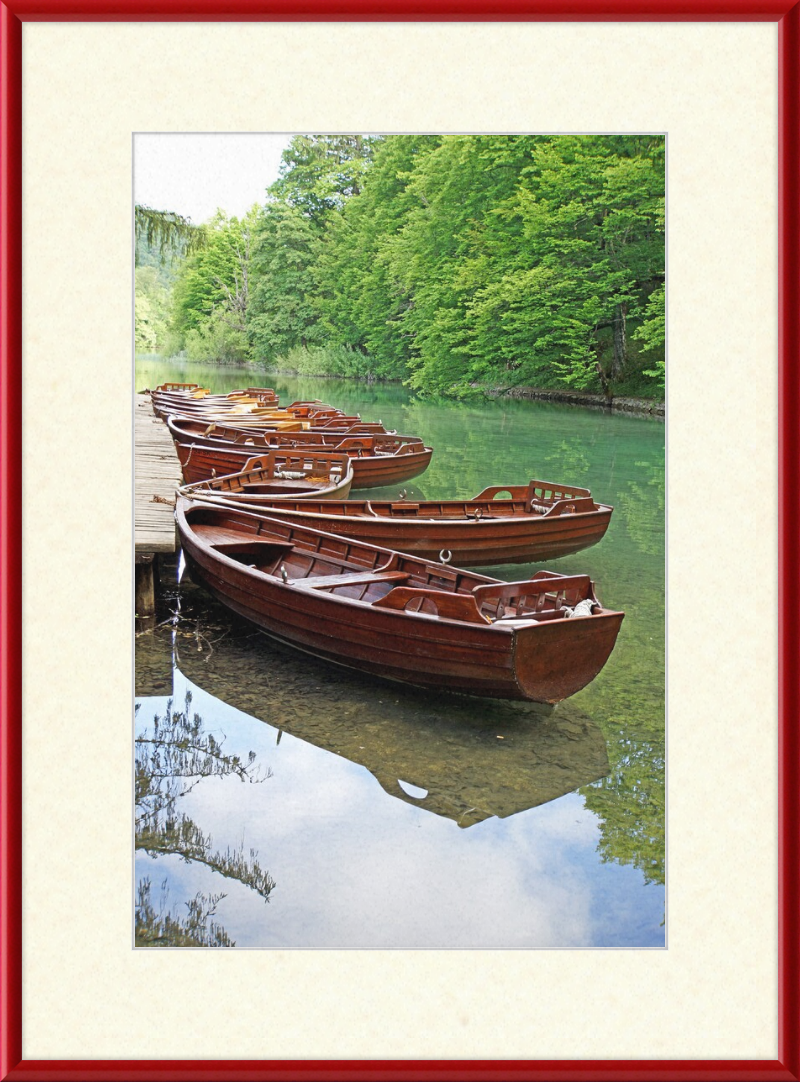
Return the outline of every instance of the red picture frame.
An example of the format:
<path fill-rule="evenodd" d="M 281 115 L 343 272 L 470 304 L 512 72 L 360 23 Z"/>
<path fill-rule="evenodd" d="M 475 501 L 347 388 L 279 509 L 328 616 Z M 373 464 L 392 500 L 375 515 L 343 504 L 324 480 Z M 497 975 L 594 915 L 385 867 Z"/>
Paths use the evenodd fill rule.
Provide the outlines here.
<path fill-rule="evenodd" d="M 325 0 L 219 0 L 10 0 L 0 4 L 1 109 L 0 113 L 0 649 L 0 1080 L 139 1080 L 314 1080 L 437 1080 L 567 1081 L 600 1080 L 800 1080 L 800 845 L 800 715 L 798 633 L 800 618 L 800 500 L 798 493 L 800 403 L 800 5 L 782 0 L 491 0 L 343 0 L 337 5 Z M 21 617 L 21 308 L 22 23 L 26 21 L 305 21 L 590 21 L 764 21 L 779 23 L 779 577 L 779 1051 L 777 1060 L 477 1061 L 224 1061 L 22 1060 Z"/>

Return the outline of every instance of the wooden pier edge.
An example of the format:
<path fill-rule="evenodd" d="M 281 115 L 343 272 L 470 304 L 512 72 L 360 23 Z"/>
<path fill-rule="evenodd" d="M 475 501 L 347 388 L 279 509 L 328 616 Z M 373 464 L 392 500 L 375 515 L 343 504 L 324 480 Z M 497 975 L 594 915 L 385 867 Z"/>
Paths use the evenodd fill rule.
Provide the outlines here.
<path fill-rule="evenodd" d="M 176 489 L 182 482 L 181 468 L 173 443 L 165 424 L 153 412 L 150 396 L 138 393 L 134 399 L 134 496 L 135 614 L 138 619 L 151 618 L 155 612 L 155 598 L 158 579 L 158 560 L 160 555 L 174 553 L 177 549 L 177 535 L 174 513 Z"/>

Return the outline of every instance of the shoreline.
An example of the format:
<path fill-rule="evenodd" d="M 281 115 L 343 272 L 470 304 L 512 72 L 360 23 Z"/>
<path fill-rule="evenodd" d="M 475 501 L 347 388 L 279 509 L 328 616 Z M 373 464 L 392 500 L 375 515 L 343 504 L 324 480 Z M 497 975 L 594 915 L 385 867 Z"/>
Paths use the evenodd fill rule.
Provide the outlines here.
<path fill-rule="evenodd" d="M 663 419 L 665 415 L 665 402 L 657 400 L 624 395 L 608 398 L 600 394 L 564 390 L 540 389 L 532 387 L 515 387 L 496 394 L 496 397 L 518 398 L 557 402 L 572 405 L 644 415 Z"/>
<path fill-rule="evenodd" d="M 546 389 L 527 386 L 520 386 L 506 389 L 492 388 L 474 388 L 482 391 L 488 397 L 494 399 L 508 398 L 537 400 L 623 413 L 665 420 L 665 401 L 627 395 L 607 397 L 601 394 L 557 389 Z M 249 362 L 242 367 L 265 376 L 283 376 L 295 379 L 324 379 L 352 381 L 368 385 L 385 384 L 403 384 L 401 379 L 370 379 L 352 376 L 347 377 L 328 373 L 299 373 L 295 371 L 273 369 L 267 370 Z M 241 367 L 236 365 L 210 364 L 210 367 L 228 368 Z"/>

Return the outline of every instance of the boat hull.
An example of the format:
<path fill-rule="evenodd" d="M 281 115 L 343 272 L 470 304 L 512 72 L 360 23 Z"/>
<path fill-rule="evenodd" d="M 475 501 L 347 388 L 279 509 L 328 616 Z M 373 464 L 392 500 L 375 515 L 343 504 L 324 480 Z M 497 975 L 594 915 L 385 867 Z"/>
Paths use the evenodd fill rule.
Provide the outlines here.
<path fill-rule="evenodd" d="M 608 611 L 588 617 L 515 627 L 498 623 L 473 623 L 381 607 L 311 589 L 302 589 L 241 564 L 219 552 L 195 532 L 191 522 L 213 521 L 214 509 L 179 501 L 176 513 L 185 558 L 193 578 L 235 612 L 253 622 L 274 638 L 318 657 L 381 677 L 416 685 L 484 697 L 554 703 L 580 690 L 602 669 L 613 648 L 624 614 Z M 246 515 L 252 536 L 294 538 L 299 529 L 273 520 Z M 376 548 L 375 565 L 397 553 Z M 496 581 L 472 575 L 477 583 Z M 323 538 L 342 543 L 332 535 L 316 534 Z M 225 512 L 228 521 L 237 517 L 237 512 Z"/>
<path fill-rule="evenodd" d="M 331 509 L 307 510 L 291 501 L 289 507 L 268 499 L 241 501 L 274 518 L 429 559 L 438 560 L 445 551 L 456 565 L 469 567 L 544 561 L 570 555 L 595 545 L 605 536 L 613 510 L 602 505 L 596 511 L 549 517 L 530 514 L 511 517 L 484 518 L 480 520 L 436 521 L 410 517 L 364 516 L 346 513 L 343 505 L 337 502 Z"/>
<path fill-rule="evenodd" d="M 175 444 L 185 483 L 190 484 L 216 476 L 238 472 L 244 469 L 246 463 L 268 445 L 247 445 L 240 450 L 233 446 L 220 443 L 212 446 L 177 439 L 173 434 Z M 408 453 L 367 455 L 350 454 L 353 471 L 352 489 L 389 486 L 410 480 L 425 471 L 430 462 L 432 453 L 430 448 L 421 447 Z M 307 450 L 326 450 L 330 452 L 336 450 L 335 441 L 311 445 Z M 285 446 L 287 451 L 303 451 L 302 444 L 298 442 L 294 445 L 276 445 Z"/>

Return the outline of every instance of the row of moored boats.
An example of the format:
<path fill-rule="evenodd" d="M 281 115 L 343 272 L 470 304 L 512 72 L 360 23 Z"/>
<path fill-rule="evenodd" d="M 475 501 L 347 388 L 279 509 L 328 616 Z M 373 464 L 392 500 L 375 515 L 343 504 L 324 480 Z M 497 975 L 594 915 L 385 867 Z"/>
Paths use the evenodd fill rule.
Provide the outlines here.
<path fill-rule="evenodd" d="M 509 582 L 474 573 L 464 568 L 545 561 L 577 552 L 603 539 L 613 508 L 595 502 L 587 489 L 535 480 L 525 485 L 491 486 L 468 500 L 413 501 L 404 491 L 384 500 L 349 498 L 353 490 L 399 486 L 425 471 L 433 453 L 418 437 L 402 435 L 318 401 L 294 402 L 282 408 L 273 389 L 253 387 L 227 394 L 213 394 L 195 384 L 166 383 L 149 392 L 155 413 L 165 420 L 176 447 L 184 479 L 175 508 L 182 548 L 192 576 L 222 602 L 280 640 L 315 655 L 363 671 L 421 686 L 491 697 L 556 702 L 581 689 L 602 669 L 614 646 L 624 613 L 602 608 L 589 577 L 540 571 L 527 580 Z"/>

